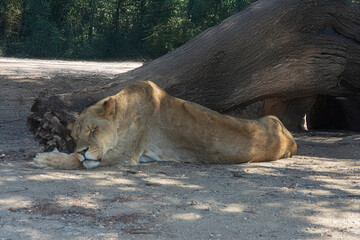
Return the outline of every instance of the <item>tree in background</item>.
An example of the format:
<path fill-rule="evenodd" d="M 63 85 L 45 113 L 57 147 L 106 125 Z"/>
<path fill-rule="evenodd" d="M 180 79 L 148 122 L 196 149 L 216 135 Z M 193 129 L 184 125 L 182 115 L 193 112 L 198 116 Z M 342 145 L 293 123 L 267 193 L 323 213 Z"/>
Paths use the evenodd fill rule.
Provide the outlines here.
<path fill-rule="evenodd" d="M 0 0 L 0 57 L 6 49 L 4 48 L 10 44 L 14 44 L 19 41 L 19 36 L 21 29 L 22 13 L 23 11 L 22 6 L 24 0 L 11 0 L 13 1 L 5 0 Z"/>
<path fill-rule="evenodd" d="M 59 55 L 59 49 L 61 42 L 61 36 L 54 22 L 51 21 L 50 1 L 45 0 L 26 0 L 24 2 L 23 17 L 21 33 L 20 34 L 22 42 L 22 51 L 25 55 L 33 57 L 55 57 Z"/>
<path fill-rule="evenodd" d="M 11 56 L 78 58 L 82 59 L 111 58 L 157 57 L 175 49 L 208 27 L 218 24 L 221 20 L 251 4 L 252 0 L 107 0 L 0 0 L 0 49 L 4 49 L 2 54 Z"/>

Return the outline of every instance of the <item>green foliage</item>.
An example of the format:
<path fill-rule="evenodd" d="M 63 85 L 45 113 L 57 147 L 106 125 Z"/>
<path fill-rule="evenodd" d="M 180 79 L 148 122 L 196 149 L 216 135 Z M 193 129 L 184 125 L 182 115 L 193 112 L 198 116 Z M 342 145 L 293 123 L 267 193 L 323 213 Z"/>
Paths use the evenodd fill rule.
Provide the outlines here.
<path fill-rule="evenodd" d="M 21 31 L 22 9 L 23 0 L 0 0 L 0 56 L 4 56 L 6 53 L 9 45 L 15 45 L 19 40 L 19 35 Z"/>
<path fill-rule="evenodd" d="M 196 27 L 186 15 L 186 1 L 180 1 L 178 0 L 174 1 L 168 0 L 162 1 L 156 0 L 158 1 L 150 1 L 147 13 L 145 16 L 145 25 L 144 23 L 146 37 L 143 39 L 145 48 L 150 49 L 155 55 L 162 55 L 174 49 L 193 37 L 197 34 Z M 147 54 L 151 56 L 151 53 Z"/>
<path fill-rule="evenodd" d="M 18 37 L 21 27 L 22 8 L 23 0 L 0 0 L 0 35 L 2 39 L 6 38 L 9 39 L 13 39 Z"/>
<path fill-rule="evenodd" d="M 50 9 L 49 2 L 45 0 L 29 0 L 25 2 L 24 17 L 22 29 L 22 35 L 23 39 L 22 46 L 22 53 L 27 56 L 36 57 L 56 57 L 58 54 L 58 49 L 60 45 L 61 40 L 61 36 L 56 28 L 54 23 L 50 21 Z"/>
<path fill-rule="evenodd" d="M 179 17 L 172 17 L 165 23 L 156 25 L 149 30 L 150 35 L 149 35 L 144 39 L 146 44 L 149 45 L 149 49 L 151 49 L 155 54 L 162 55 L 173 50 L 181 45 L 188 40 L 194 37 L 198 31 L 196 31 L 196 27 L 190 20 Z"/>
<path fill-rule="evenodd" d="M 225 18 L 249 5 L 252 0 L 0 0 L 0 54 L 9 55 L 18 55 L 32 57 L 46 57 L 75 58 L 79 59 L 157 57 L 173 50 L 209 27 L 217 24 Z"/>

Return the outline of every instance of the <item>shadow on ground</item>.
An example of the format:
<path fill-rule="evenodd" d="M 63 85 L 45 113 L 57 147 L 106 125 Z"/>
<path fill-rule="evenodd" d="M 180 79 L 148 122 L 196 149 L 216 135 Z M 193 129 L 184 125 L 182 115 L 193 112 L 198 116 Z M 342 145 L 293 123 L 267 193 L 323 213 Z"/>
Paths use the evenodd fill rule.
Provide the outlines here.
<path fill-rule="evenodd" d="M 110 238 L 133 239 L 338 239 L 359 239 L 360 205 L 359 185 L 360 181 L 360 163 L 356 156 L 357 152 L 348 152 L 348 145 L 338 140 L 333 142 L 331 147 L 337 149 L 337 156 L 332 158 L 332 152 L 321 152 L 329 147 L 322 142 L 328 140 L 308 135 L 299 136 L 299 154 L 293 158 L 264 163 L 251 163 L 239 165 L 204 165 L 172 163 L 149 163 L 133 168 L 117 166 L 106 167 L 93 170 L 66 171 L 32 168 L 28 161 L 16 160 L 9 156 L 2 160 L 0 175 L 1 237 L 18 239 L 34 236 L 41 238 L 66 238 L 97 239 Z M 312 156 L 314 147 L 318 151 L 318 155 Z M 307 145 L 312 138 L 315 145 Z"/>

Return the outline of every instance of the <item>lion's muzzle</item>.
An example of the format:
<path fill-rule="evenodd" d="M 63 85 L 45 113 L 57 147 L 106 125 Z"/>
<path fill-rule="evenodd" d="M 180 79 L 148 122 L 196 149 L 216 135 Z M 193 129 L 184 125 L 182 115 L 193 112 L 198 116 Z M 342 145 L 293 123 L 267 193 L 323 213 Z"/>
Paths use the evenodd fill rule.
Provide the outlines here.
<path fill-rule="evenodd" d="M 86 160 L 82 161 L 83 166 L 88 169 L 91 169 L 96 167 L 100 164 L 100 160 L 90 160 L 84 159 Z"/>
<path fill-rule="evenodd" d="M 89 157 L 88 149 L 89 151 L 89 147 L 85 147 L 85 148 L 78 150 L 77 153 L 78 153 L 80 162 L 82 162 L 83 166 L 88 169 L 91 169 L 96 167 L 100 164 L 101 158 L 99 159 L 95 159 L 90 156 Z"/>

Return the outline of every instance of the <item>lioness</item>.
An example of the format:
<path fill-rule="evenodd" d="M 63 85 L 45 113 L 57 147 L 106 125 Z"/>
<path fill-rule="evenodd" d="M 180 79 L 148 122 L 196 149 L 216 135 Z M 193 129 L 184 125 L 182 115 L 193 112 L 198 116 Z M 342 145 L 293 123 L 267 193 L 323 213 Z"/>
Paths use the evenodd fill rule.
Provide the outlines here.
<path fill-rule="evenodd" d="M 157 161 L 200 162 L 219 164 L 224 164 L 261 161 L 270 161 L 292 156 L 298 150 L 294 139 L 277 117 L 271 116 L 264 117 L 258 120 L 247 120 L 226 116 L 194 103 L 182 100 L 171 96 L 151 81 L 131 84 L 115 95 L 104 99 L 84 110 L 73 125 L 72 134 L 77 143 L 74 154 L 67 154 L 58 152 L 40 153 L 33 160 L 38 167 L 50 167 L 64 169 L 76 169 L 84 167 L 90 169 L 95 167 L 119 163 L 126 165 L 137 165 L 141 162 Z"/>

